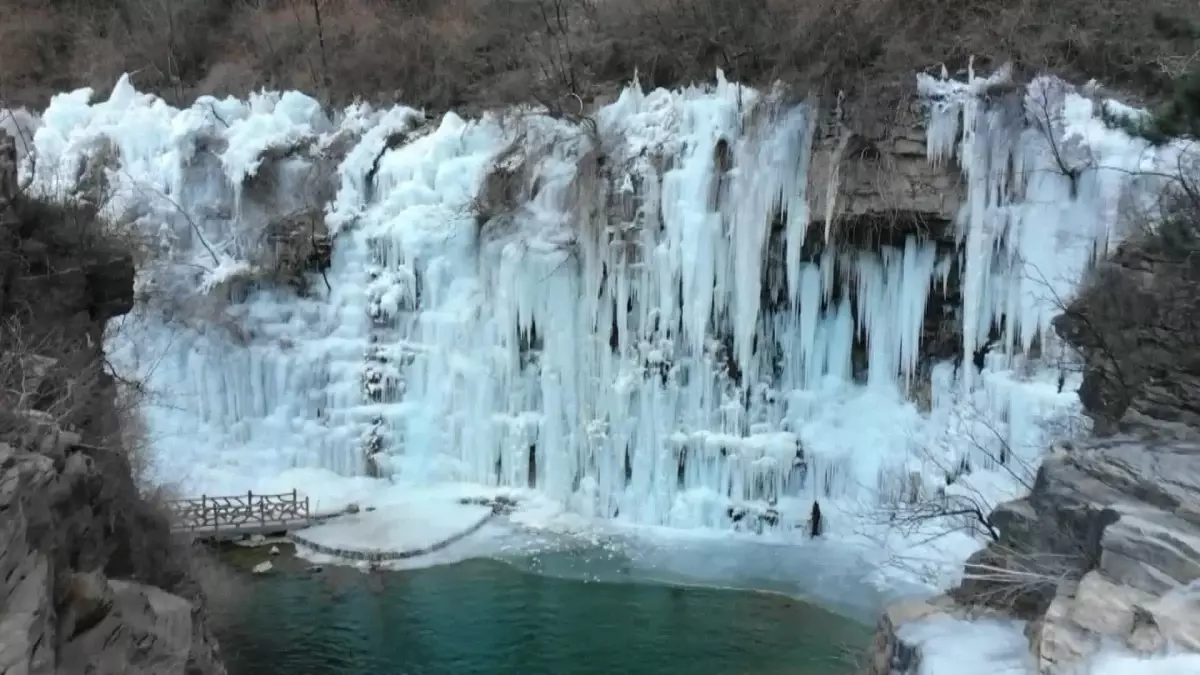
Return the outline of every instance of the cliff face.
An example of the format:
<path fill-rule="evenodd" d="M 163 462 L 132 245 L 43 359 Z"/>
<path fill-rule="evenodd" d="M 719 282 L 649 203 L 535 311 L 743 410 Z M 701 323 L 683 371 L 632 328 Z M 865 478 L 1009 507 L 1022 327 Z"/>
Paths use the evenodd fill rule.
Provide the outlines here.
<path fill-rule="evenodd" d="M 1041 467 L 1030 495 L 997 507 L 990 516 L 1001 538 L 968 560 L 964 583 L 948 597 L 891 608 L 880 621 L 871 673 L 910 672 L 921 653 L 901 638 L 903 625 L 938 615 L 962 618 L 988 613 L 1029 620 L 1026 632 L 1039 674 L 1059 673 L 1085 661 L 1105 644 L 1122 646 L 1141 655 L 1161 653 L 1167 646 L 1200 652 L 1200 495 L 1200 362 L 1199 268 L 1194 261 L 1200 245 L 1200 203 L 1185 207 L 1182 222 L 1165 222 L 1155 234 L 1134 238 L 1096 269 L 1091 283 L 1055 323 L 1059 334 L 1082 353 L 1086 367 L 1080 397 L 1095 422 L 1096 436 L 1084 443 L 1054 448 Z"/>
<path fill-rule="evenodd" d="M 1084 355 L 1086 368 L 1080 395 L 1088 413 L 1095 419 L 1098 437 L 1080 448 L 1061 448 L 1044 464 L 1030 498 L 1001 506 L 1002 528 L 1013 549 L 1072 556 L 1075 564 L 1058 584 L 1044 615 L 1031 624 L 1030 637 L 1042 673 L 1078 660 L 1097 650 L 1102 640 L 1116 641 L 1139 653 L 1157 653 L 1168 643 L 1200 652 L 1200 595 L 1190 585 L 1200 579 L 1200 356 L 1194 346 L 1200 342 L 1200 315 L 1197 311 L 1200 268 L 1193 260 L 1200 247 L 1200 203 L 1179 202 L 1154 234 L 1135 238 L 1097 269 L 1092 283 L 1056 322 L 1057 331 Z"/>
<path fill-rule="evenodd" d="M 206 625 L 204 595 L 190 575 L 186 554 L 172 538 L 166 518 L 139 494 L 129 460 L 115 440 L 120 436 L 114 381 L 103 372 L 101 345 L 105 321 L 132 308 L 134 270 L 131 258 L 89 236 L 87 208 L 53 207 L 26 199 L 17 187 L 13 139 L 0 133 L 0 390 L 0 674 L 21 675 L 95 673 L 165 675 L 172 673 L 224 674 L 217 646 Z"/>
<path fill-rule="evenodd" d="M 196 674 L 223 673 L 217 647 L 206 626 L 202 595 L 178 557 L 167 522 L 140 500 L 124 459 L 117 454 L 78 445 L 78 435 L 47 426 L 39 428 L 36 450 L 18 450 L 8 443 L 0 443 L 0 588 L 0 672 L 22 675 L 94 673 Z M 26 447 L 33 438 L 20 439 Z"/>
<path fill-rule="evenodd" d="M 1085 356 L 1086 368 L 1080 396 L 1101 435 L 1151 430 L 1154 436 L 1194 435 L 1200 428 L 1200 353 L 1194 348 L 1200 339 L 1200 265 L 1200 205 L 1193 196 L 1179 197 L 1172 213 L 1154 236 L 1141 236 L 1120 249 L 1096 270 L 1090 291 L 1078 300 L 1056 321 L 1056 330 Z"/>

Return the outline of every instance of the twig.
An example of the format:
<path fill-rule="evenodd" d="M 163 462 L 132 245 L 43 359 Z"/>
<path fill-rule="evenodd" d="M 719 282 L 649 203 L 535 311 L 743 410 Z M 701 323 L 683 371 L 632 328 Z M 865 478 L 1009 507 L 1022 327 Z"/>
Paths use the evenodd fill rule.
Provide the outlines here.
<path fill-rule="evenodd" d="M 182 206 L 168 195 L 158 190 L 144 186 L 130 175 L 122 169 L 122 172 L 130 181 L 132 185 L 143 191 L 155 194 L 172 205 L 177 211 L 187 222 L 197 237 L 200 242 L 212 258 L 214 265 L 220 266 L 220 260 L 214 249 L 209 245 L 202 233 L 197 223 L 191 217 Z"/>

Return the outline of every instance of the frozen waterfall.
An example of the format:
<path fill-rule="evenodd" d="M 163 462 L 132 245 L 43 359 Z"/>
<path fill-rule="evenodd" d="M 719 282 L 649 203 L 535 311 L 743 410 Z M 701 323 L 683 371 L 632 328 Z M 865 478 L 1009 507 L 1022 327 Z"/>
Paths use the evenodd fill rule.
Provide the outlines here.
<path fill-rule="evenodd" d="M 1001 498 L 1017 488 L 993 465 L 1002 453 L 1031 465 L 1077 411 L 1076 379 L 1057 357 L 1049 323 L 1094 256 L 1119 239 L 1117 199 L 1130 192 L 1130 171 L 1156 166 L 1158 154 L 1101 123 L 1095 100 L 1054 79 L 1040 78 L 1020 97 L 988 98 L 989 79 L 920 81 L 928 113 L 927 157 L 966 182 L 966 197 L 948 243 L 917 235 L 871 250 L 825 244 L 824 212 L 809 205 L 829 187 L 809 166 L 823 120 L 814 108 L 717 77 L 715 86 L 646 92 L 636 85 L 578 124 L 519 109 L 468 121 L 450 112 L 439 121 L 407 108 L 352 107 L 330 118 L 314 100 L 296 92 L 254 94 L 246 100 L 203 98 L 181 111 L 120 81 L 107 101 L 93 101 L 87 89 L 54 97 L 35 134 L 37 190 L 103 200 L 112 222 L 131 226 L 146 242 L 136 313 L 109 327 L 112 360 L 144 380 L 152 394 L 145 407 L 158 478 L 214 493 L 237 492 L 296 468 L 381 477 L 400 483 L 452 482 L 537 490 L 583 515 L 675 526 L 728 528 L 758 513 L 769 528 L 802 522 L 814 497 L 846 515 L 904 495 L 955 489 L 947 476 L 972 465 L 979 489 Z M 308 272 L 299 288 L 262 282 L 281 266 L 280 223 L 333 241 L 328 268 Z M 960 364 L 923 353 L 927 324 L 935 305 L 961 332 Z M 1027 121 L 1035 103 L 1048 104 L 1044 125 Z"/>

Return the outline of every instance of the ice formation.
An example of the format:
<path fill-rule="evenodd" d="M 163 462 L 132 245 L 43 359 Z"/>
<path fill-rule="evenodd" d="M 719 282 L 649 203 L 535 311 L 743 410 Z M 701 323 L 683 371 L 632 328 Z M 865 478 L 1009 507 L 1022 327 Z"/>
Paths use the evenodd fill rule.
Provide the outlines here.
<path fill-rule="evenodd" d="M 181 111 L 120 81 L 107 101 L 93 101 L 87 89 L 54 97 L 36 132 L 36 189 L 61 196 L 81 190 L 87 176 L 102 175 L 104 205 L 115 223 L 133 223 L 153 250 L 139 277 L 140 308 L 110 330 L 112 359 L 142 378 L 154 393 L 146 408 L 158 478 L 209 492 L 238 491 L 291 470 L 323 469 L 343 476 L 379 475 L 400 483 L 460 482 L 538 490 L 583 515 L 657 525 L 728 528 L 757 512 L 767 527 L 800 522 L 818 497 L 835 519 L 900 498 L 944 490 L 962 466 L 974 467 L 972 489 L 1000 499 L 1019 489 L 995 463 L 1004 453 L 1031 466 L 1056 431 L 1046 420 L 1075 414 L 1074 378 L 1061 379 L 1048 323 L 1095 253 L 1119 239 L 1117 200 L 1161 155 L 1102 124 L 1093 100 L 1054 78 L 1039 78 L 1022 97 L 988 97 L 998 77 L 961 82 L 923 77 L 919 85 L 929 105 L 928 159 L 961 171 L 969 186 L 954 253 L 913 237 L 899 247 L 867 251 L 825 249 L 802 257 L 810 220 L 808 168 L 818 111 L 726 81 L 674 91 L 625 88 L 619 99 L 577 124 L 521 109 L 467 121 L 449 112 L 439 122 L 403 106 L 381 111 L 361 104 L 329 117 L 314 100 L 297 92 L 252 94 L 248 100 L 202 98 Z M 279 266 L 269 233 L 296 214 L 322 217 L 334 244 L 328 270 L 308 273 L 302 290 L 259 282 Z M 961 275 L 964 366 L 922 361 L 922 325 L 935 290 L 950 282 L 951 268 Z M 922 411 L 905 395 L 927 379 L 929 408 Z M 996 344 L 978 373 L 971 359 L 989 340 Z M 856 364 L 855 345 L 867 356 L 865 373 Z M 1043 358 L 1023 357 L 1037 341 Z"/>

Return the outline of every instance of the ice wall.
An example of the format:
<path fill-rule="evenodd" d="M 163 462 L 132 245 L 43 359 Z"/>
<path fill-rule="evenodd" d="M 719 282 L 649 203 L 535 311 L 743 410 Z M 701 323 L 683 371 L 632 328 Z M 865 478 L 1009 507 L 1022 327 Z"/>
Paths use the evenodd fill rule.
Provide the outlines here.
<path fill-rule="evenodd" d="M 1046 422 L 1075 412 L 1074 381 L 1056 360 L 1047 326 L 1094 253 L 1119 238 L 1116 199 L 1157 155 L 1099 121 L 1094 101 L 1054 79 L 1038 79 L 1023 96 L 989 97 L 1000 76 L 963 82 L 922 78 L 920 87 L 929 104 L 929 159 L 962 173 L 970 188 L 953 254 L 913 237 L 900 248 L 801 255 L 810 220 L 808 190 L 826 188 L 807 174 L 818 111 L 729 82 L 674 91 L 627 88 L 617 101 L 576 124 L 521 109 L 467 121 L 452 113 L 437 121 L 407 108 L 352 107 L 330 119 L 312 99 L 297 93 L 252 95 L 247 101 L 204 98 L 179 111 L 121 81 L 108 101 L 91 102 L 88 90 L 56 96 L 36 132 L 36 188 L 59 195 L 75 192 L 84 176 L 102 173 L 110 216 L 144 236 L 149 250 L 140 280 L 143 303 L 109 338 L 115 361 L 145 380 L 154 394 L 146 408 L 159 478 L 212 492 L 235 490 L 293 468 L 326 469 L 341 475 L 379 475 L 398 482 L 453 481 L 537 489 L 585 515 L 688 527 L 800 523 L 815 497 L 847 514 L 942 488 L 967 467 L 996 479 L 973 487 L 999 499 L 1019 487 L 994 465 L 1000 455 L 1018 457 L 1027 470 L 1059 427 Z M 274 219 L 323 204 L 334 245 L 330 269 L 311 276 L 302 293 L 263 284 L 262 242 Z M 923 362 L 922 325 L 933 291 L 951 282 L 950 269 L 962 270 L 963 364 Z M 982 372 L 972 367 L 973 356 L 998 333 Z M 867 372 L 855 373 L 855 349 L 866 354 Z M 1038 341 L 1042 359 L 1015 356 Z M 922 411 L 907 398 L 920 389 L 928 405 Z"/>

